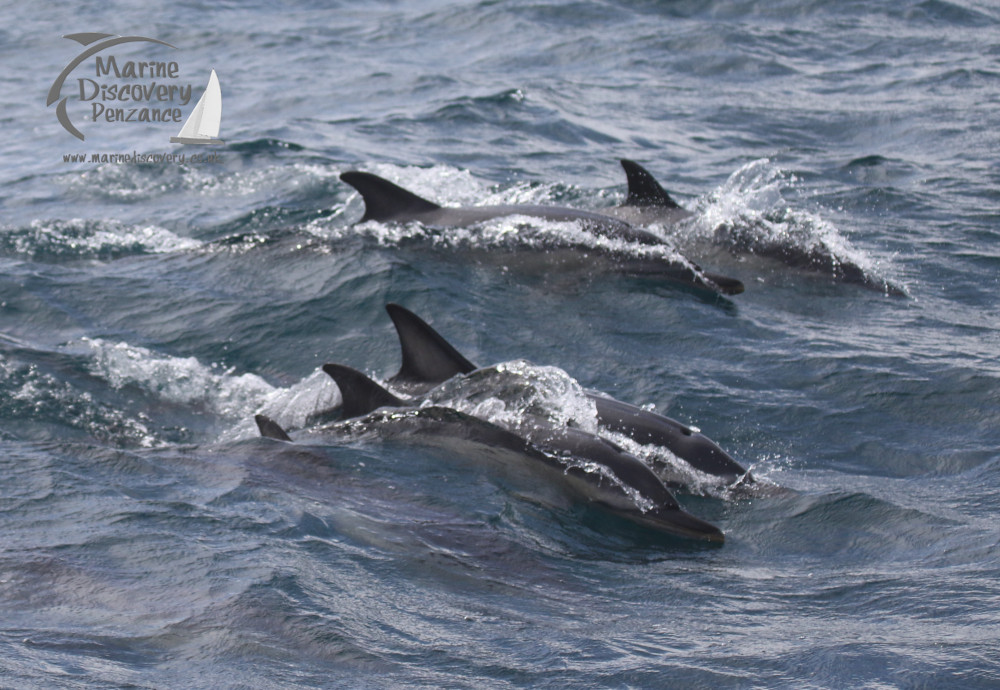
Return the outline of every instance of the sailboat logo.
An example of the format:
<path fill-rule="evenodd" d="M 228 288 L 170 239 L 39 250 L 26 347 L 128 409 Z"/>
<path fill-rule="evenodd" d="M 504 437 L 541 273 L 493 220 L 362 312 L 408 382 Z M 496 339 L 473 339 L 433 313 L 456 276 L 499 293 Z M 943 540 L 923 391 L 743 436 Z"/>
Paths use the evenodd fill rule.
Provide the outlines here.
<path fill-rule="evenodd" d="M 171 143 L 198 145 L 220 145 L 225 143 L 218 136 L 221 122 L 222 106 L 221 88 L 214 68 L 211 73 L 205 90 L 192 112 L 177 135 L 170 138 Z"/>

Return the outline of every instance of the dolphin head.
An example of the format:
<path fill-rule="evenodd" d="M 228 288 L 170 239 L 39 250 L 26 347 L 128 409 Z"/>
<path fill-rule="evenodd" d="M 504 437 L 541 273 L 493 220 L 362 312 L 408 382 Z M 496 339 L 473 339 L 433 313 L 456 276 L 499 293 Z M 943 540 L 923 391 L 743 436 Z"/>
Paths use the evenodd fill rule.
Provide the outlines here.
<path fill-rule="evenodd" d="M 635 511 L 628 514 L 629 519 L 659 532 L 720 544 L 725 542 L 724 533 L 717 527 L 681 509 L 662 509 L 658 508 L 647 512 Z"/>

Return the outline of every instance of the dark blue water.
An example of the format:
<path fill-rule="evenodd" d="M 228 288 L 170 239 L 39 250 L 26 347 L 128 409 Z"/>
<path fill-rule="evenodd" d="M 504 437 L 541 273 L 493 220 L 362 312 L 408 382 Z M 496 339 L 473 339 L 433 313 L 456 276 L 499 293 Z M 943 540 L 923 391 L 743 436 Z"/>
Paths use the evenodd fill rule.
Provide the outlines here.
<path fill-rule="evenodd" d="M 0 683 L 3 687 L 996 687 L 1000 682 L 1000 308 L 1000 166 L 1000 12 L 984 2 L 426 2 L 404 3 L 153 4 L 6 5 L 0 40 L 5 94 L 0 239 Z M 722 548 L 658 537 L 592 512 L 537 503 L 453 452 L 404 443 L 351 442 L 302 434 L 296 446 L 258 439 L 251 417 L 261 411 L 298 430 L 340 396 L 318 367 L 335 360 L 385 378 L 398 367 L 398 346 L 383 304 L 401 302 L 431 322 L 470 359 L 483 365 L 520 358 L 562 369 L 578 382 L 695 425 L 783 493 L 746 497 L 699 491 L 677 495 L 688 510 L 727 532 Z M 676 241 L 707 267 L 744 281 L 746 293 L 724 299 L 647 278 L 552 265 L 518 235 L 518 223 L 494 223 L 472 234 L 356 222 L 364 204 L 338 173 L 368 169 L 441 203 L 556 203 L 594 210 L 624 199 L 623 156 L 644 164 L 696 216 Z M 62 35 L 87 31 L 155 37 L 177 48 L 122 47 L 119 59 L 177 60 L 196 97 L 214 67 L 225 99 L 216 162 L 65 163 L 71 153 L 192 153 L 167 141 L 179 126 L 92 122 L 74 100 L 70 112 L 88 138 L 82 143 L 63 130 L 44 96 L 59 72 L 84 49 Z M 899 298 L 733 250 L 723 228 L 793 245 L 826 247 L 907 294 Z M 580 228 L 543 223 L 548 236 L 577 242 Z"/>

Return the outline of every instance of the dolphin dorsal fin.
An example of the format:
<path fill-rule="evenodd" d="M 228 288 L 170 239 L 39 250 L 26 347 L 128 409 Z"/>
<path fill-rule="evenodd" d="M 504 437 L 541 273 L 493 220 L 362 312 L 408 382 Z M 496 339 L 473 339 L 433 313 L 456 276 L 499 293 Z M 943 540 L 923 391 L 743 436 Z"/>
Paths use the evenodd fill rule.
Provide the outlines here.
<path fill-rule="evenodd" d="M 342 415 L 345 420 L 365 415 L 381 407 L 397 407 L 405 405 L 404 401 L 395 396 L 363 373 L 347 366 L 336 364 L 324 364 L 323 371 L 333 378 L 340 390 L 343 401 L 342 406 Z"/>
<path fill-rule="evenodd" d="M 623 205 L 627 206 L 677 208 L 681 208 L 669 195 L 649 172 L 639 164 L 627 159 L 621 159 L 620 162 L 625 171 L 628 185 L 628 196 Z"/>
<path fill-rule="evenodd" d="M 403 219 L 413 215 L 438 210 L 440 206 L 392 183 L 374 174 L 357 171 L 349 171 L 341 174 L 340 179 L 355 188 L 361 195 L 365 204 L 365 213 L 360 222 L 372 220 L 382 222 Z"/>
<path fill-rule="evenodd" d="M 435 330 L 412 312 L 397 304 L 386 304 L 386 309 L 393 321 L 399 338 L 402 352 L 402 366 L 392 380 L 401 382 L 440 383 L 458 374 L 468 373 L 478 368 L 463 356 Z"/>
<path fill-rule="evenodd" d="M 262 437 L 283 441 L 290 441 L 292 440 L 283 428 L 276 422 L 270 418 L 264 415 L 259 414 L 254 417 L 257 426 Z"/>

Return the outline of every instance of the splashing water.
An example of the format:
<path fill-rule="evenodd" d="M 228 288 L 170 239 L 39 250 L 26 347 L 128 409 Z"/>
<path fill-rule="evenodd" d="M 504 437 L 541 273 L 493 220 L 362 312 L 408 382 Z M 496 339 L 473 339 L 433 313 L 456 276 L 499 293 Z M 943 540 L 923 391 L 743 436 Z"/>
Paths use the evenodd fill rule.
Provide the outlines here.
<path fill-rule="evenodd" d="M 0 236 L 0 252 L 26 257 L 33 260 L 60 259 L 96 259 L 107 260 L 129 255 L 158 254 L 187 251 L 201 247 L 202 243 L 196 240 L 180 236 L 166 229 L 154 225 L 132 226 L 115 221 L 73 219 L 66 221 L 34 221 L 27 227 L 6 229 Z"/>
<path fill-rule="evenodd" d="M 515 431 L 522 431 L 541 420 L 556 427 L 572 426 L 593 433 L 597 433 L 597 418 L 596 407 L 576 380 L 557 367 L 535 365 L 523 360 L 514 360 L 478 370 L 467 375 L 451 379 L 429 393 L 424 404 L 447 406 Z"/>
<path fill-rule="evenodd" d="M 129 385 L 134 385 L 151 392 L 167 402 L 201 406 L 222 417 L 235 418 L 250 414 L 263 396 L 273 391 L 272 387 L 254 373 L 234 376 L 232 370 L 218 371 L 219 367 L 205 366 L 193 357 L 182 358 L 157 356 L 148 349 L 123 343 L 113 343 L 98 339 L 87 338 L 82 341 L 93 353 L 91 372 L 106 379 L 113 388 L 119 389 Z"/>
<path fill-rule="evenodd" d="M 40 420 L 57 419 L 70 428 L 77 429 L 100 441 L 117 445 L 152 447 L 158 444 L 158 440 L 148 425 L 148 420 L 130 418 L 124 413 L 96 399 L 92 393 L 60 379 L 35 364 L 4 358 L 0 363 L 0 386 L 10 393 L 0 401 L 0 413 L 6 420 L 22 420 L 18 433 L 30 437 L 40 435 L 47 436 L 51 433 L 44 424 L 36 427 Z"/>
<path fill-rule="evenodd" d="M 788 184 L 797 182 L 794 176 L 789 177 L 767 159 L 760 159 L 745 165 L 733 173 L 723 185 L 699 202 L 697 222 L 691 224 L 686 230 L 700 237 L 732 245 L 738 250 L 749 251 L 769 245 L 793 245 L 805 250 L 819 250 L 869 268 L 873 268 L 870 259 L 850 244 L 832 224 L 809 212 L 792 209 L 782 196 L 781 189 Z"/>
<path fill-rule="evenodd" d="M 226 442 L 255 437 L 258 433 L 253 421 L 254 413 L 260 412 L 291 428 L 305 427 L 312 415 L 334 407 L 341 402 L 339 391 L 326 374 L 319 370 L 302 380 L 286 388 L 273 386 L 257 375 L 251 373 L 237 374 L 218 365 L 207 365 L 192 357 L 176 357 L 159 355 L 145 348 L 124 343 L 85 338 L 82 342 L 89 349 L 91 357 L 90 372 L 104 379 L 115 389 L 134 386 L 165 402 L 199 408 L 231 426 L 221 433 L 220 441 Z"/>
<path fill-rule="evenodd" d="M 286 428 L 302 428 L 308 426 L 312 417 L 336 407 L 342 403 L 340 391 L 327 374 L 319 368 L 310 375 L 287 388 L 274 388 L 259 401 L 255 412 L 266 415 Z M 223 434 L 223 440 L 248 438 L 258 436 L 258 431 L 249 414 L 245 419 Z"/>
<path fill-rule="evenodd" d="M 694 218 L 677 229 L 677 236 L 688 242 L 708 242 L 725 248 L 735 254 L 750 254 L 777 259 L 794 267 L 820 271 L 837 280 L 862 284 L 892 293 L 905 294 L 904 289 L 894 285 L 881 274 L 881 264 L 864 251 L 854 246 L 833 224 L 813 213 L 791 207 L 782 196 L 782 188 L 797 181 L 765 159 L 760 159 L 745 165 L 731 175 L 724 185 L 699 201 Z"/>

